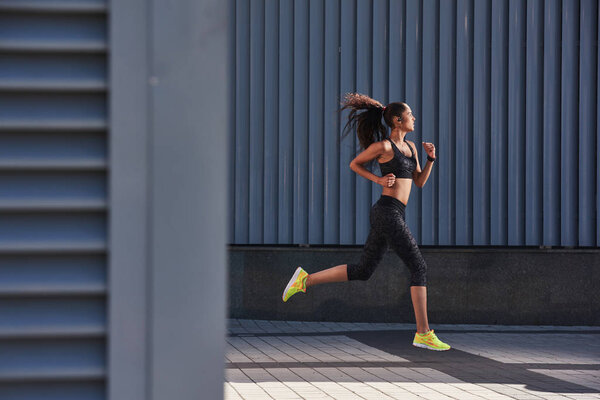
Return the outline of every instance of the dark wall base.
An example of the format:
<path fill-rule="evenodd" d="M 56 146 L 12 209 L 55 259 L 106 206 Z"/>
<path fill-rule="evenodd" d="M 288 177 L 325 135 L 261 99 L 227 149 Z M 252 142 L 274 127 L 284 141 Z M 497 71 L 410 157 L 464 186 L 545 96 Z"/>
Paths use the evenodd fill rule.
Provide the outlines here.
<path fill-rule="evenodd" d="M 538 249 L 459 249 L 420 248 L 428 266 L 428 306 L 430 323 L 459 323 L 525 325 L 600 325 L 600 250 Z M 320 321 L 377 322 L 415 322 L 411 301 L 408 270 L 394 253 L 388 252 L 370 280 L 327 284 L 311 287 L 306 294 L 297 294 L 284 304 L 281 299 L 282 292 L 298 264 L 310 273 L 341 264 L 358 261 L 362 248 L 274 248 L 234 246 L 229 248 L 229 312 L 231 318 Z"/>

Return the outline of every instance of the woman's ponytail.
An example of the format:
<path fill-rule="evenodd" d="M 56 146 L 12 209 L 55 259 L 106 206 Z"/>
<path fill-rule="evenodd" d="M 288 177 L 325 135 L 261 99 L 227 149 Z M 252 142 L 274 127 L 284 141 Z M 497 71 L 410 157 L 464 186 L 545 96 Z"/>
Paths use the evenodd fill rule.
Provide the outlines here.
<path fill-rule="evenodd" d="M 381 103 L 365 95 L 357 93 L 347 93 L 344 97 L 340 111 L 350 109 L 347 122 L 344 128 L 344 132 L 356 129 L 361 148 L 365 149 L 375 142 L 383 140 L 387 135 L 387 130 L 381 121 L 384 114 L 385 108 Z M 364 111 L 359 113 L 362 109 L 367 111 Z"/>

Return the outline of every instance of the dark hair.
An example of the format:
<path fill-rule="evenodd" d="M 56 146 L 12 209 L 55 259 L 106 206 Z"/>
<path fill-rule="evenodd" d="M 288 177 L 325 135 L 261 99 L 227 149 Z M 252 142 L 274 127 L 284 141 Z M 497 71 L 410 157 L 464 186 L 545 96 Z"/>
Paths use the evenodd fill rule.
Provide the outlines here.
<path fill-rule="evenodd" d="M 386 126 L 393 127 L 392 117 L 401 115 L 407 108 L 406 103 L 398 102 L 391 103 L 384 107 L 381 103 L 365 95 L 357 93 L 347 93 L 344 97 L 340 111 L 350 109 L 347 122 L 343 131 L 347 133 L 351 130 L 356 129 L 361 148 L 365 149 L 375 142 L 383 140 L 387 137 L 387 129 L 381 121 L 383 116 Z M 366 111 L 358 113 L 361 109 Z"/>

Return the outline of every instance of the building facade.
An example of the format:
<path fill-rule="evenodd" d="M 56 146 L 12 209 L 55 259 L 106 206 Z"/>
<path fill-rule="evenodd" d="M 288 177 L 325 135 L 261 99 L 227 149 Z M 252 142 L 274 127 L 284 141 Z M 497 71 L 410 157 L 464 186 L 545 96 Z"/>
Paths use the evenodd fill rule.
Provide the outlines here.
<path fill-rule="evenodd" d="M 415 131 L 406 137 L 416 143 L 421 163 L 426 160 L 421 141 L 435 143 L 438 157 L 425 188 L 413 188 L 407 210 L 407 220 L 418 244 L 440 246 L 539 246 L 598 247 L 600 243 L 600 182 L 598 102 L 598 1 L 495 1 L 377 0 L 283 1 L 256 0 L 235 2 L 235 70 L 231 110 L 236 112 L 231 132 L 229 188 L 234 202 L 230 203 L 230 244 L 362 244 L 367 239 L 369 206 L 380 196 L 380 187 L 356 175 L 347 167 L 358 150 L 355 135 L 341 136 L 346 114 L 336 112 L 345 92 L 365 93 L 382 102 L 404 101 L 410 105 L 417 118 Z"/>

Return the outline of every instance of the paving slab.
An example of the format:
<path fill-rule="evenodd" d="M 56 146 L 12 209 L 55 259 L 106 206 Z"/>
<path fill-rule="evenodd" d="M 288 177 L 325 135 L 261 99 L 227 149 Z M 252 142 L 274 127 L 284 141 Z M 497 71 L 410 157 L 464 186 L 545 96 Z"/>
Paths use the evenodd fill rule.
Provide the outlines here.
<path fill-rule="evenodd" d="M 575 400 L 600 399 L 600 327 L 457 325 L 432 326 L 439 338 L 451 345 L 452 349 L 443 353 L 413 347 L 414 327 L 407 324 L 363 323 L 340 323 L 244 320 L 230 319 L 228 323 L 224 393 L 226 400 L 251 399 L 443 399 L 570 399 Z"/>

